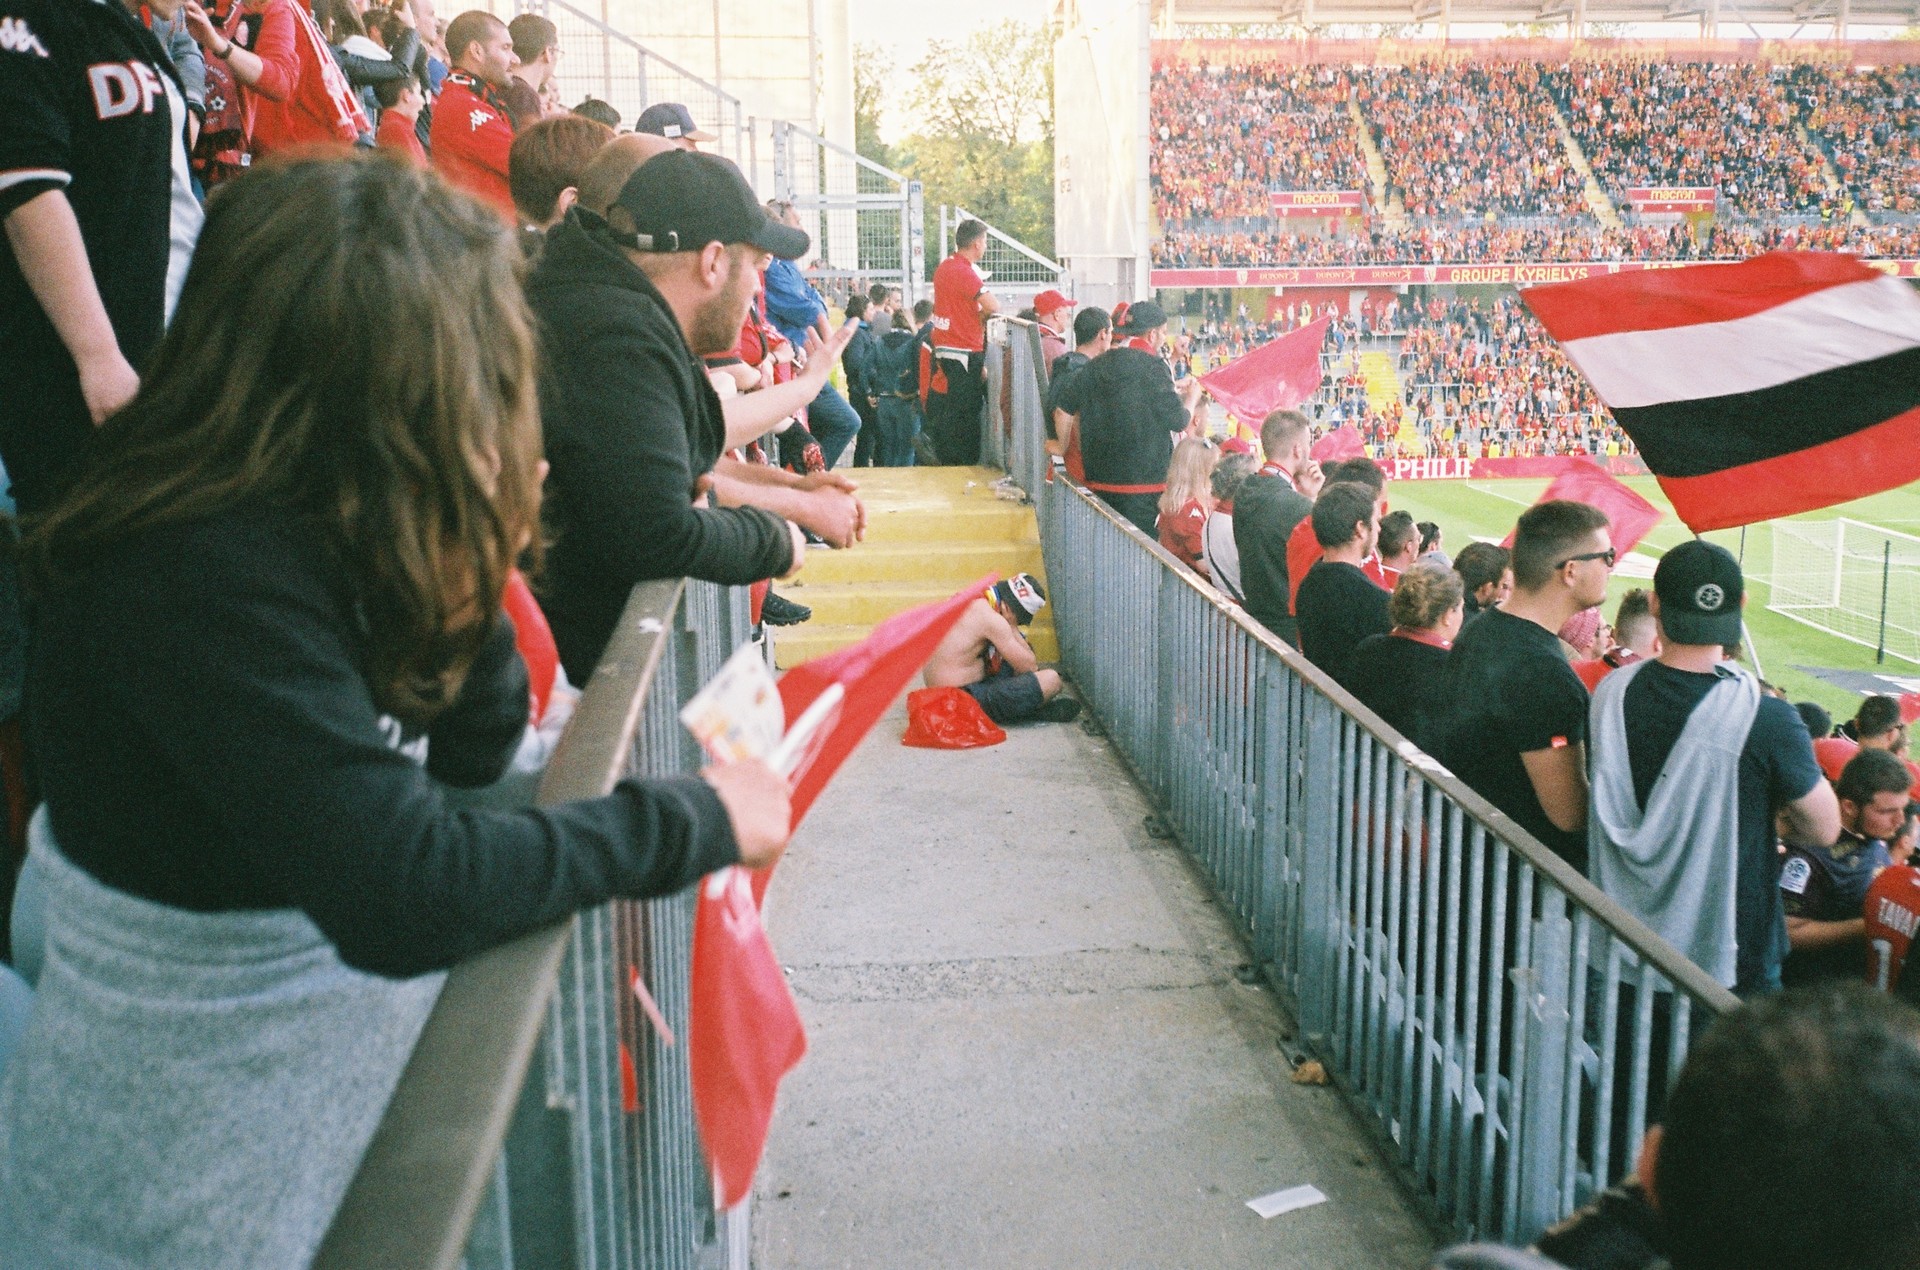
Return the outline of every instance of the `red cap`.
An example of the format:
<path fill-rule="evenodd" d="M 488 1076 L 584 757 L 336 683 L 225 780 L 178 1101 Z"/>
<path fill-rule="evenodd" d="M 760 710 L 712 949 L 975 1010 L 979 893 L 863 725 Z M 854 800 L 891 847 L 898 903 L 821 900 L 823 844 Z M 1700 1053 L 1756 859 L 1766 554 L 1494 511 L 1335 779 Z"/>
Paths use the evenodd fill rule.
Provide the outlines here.
<path fill-rule="evenodd" d="M 1038 294 L 1034 300 L 1033 309 L 1036 314 L 1043 315 L 1067 308 L 1077 307 L 1077 301 L 1069 299 L 1057 290 L 1049 289 Z"/>

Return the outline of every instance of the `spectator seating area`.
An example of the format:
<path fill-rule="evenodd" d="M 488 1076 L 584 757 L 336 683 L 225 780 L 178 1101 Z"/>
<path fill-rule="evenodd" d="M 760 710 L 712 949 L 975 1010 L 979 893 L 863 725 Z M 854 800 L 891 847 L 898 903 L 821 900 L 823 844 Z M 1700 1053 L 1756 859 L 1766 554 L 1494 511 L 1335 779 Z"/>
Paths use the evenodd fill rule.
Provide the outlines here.
<path fill-rule="evenodd" d="M 1617 58 L 1560 62 L 1491 57 L 1371 67 L 1159 60 L 1153 73 L 1151 174 L 1158 228 L 1153 261 L 1160 267 L 1322 266 L 1551 261 L 1736 259 L 1773 248 L 1843 249 L 1874 257 L 1920 256 L 1920 68 Z M 1271 192 L 1357 189 L 1367 194 L 1366 217 L 1306 222 L 1271 215 Z M 1716 212 L 1679 221 L 1645 221 L 1633 213 L 1628 189 L 1672 186 L 1718 190 Z M 1587 169 L 1614 211 L 1603 216 L 1587 205 Z"/>

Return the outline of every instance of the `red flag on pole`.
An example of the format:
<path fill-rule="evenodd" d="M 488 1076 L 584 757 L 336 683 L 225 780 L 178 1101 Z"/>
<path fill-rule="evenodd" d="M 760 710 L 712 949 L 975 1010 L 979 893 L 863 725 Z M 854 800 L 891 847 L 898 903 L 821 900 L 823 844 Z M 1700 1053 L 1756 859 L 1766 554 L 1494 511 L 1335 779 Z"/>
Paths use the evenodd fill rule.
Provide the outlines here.
<path fill-rule="evenodd" d="M 1621 557 L 1632 550 L 1661 518 L 1662 513 L 1641 496 L 1597 465 L 1583 459 L 1577 459 L 1551 483 L 1535 503 L 1563 500 L 1588 504 L 1603 512 L 1610 522 L 1612 547 Z M 1510 549 L 1515 535 L 1511 531 L 1502 545 Z"/>
<path fill-rule="evenodd" d="M 1906 283 L 1839 252 L 1771 252 L 1737 264 L 1713 264 L 1605 276 L 1528 288 L 1520 294 L 1633 440 L 1682 520 L 1697 533 L 1831 506 L 1920 479 L 1920 296 Z"/>
<path fill-rule="evenodd" d="M 1350 424 L 1345 424 L 1324 436 L 1311 447 L 1311 458 L 1322 465 L 1366 455 L 1364 441 L 1356 429 Z"/>
<path fill-rule="evenodd" d="M 1323 381 L 1320 353 L 1330 318 L 1324 317 L 1286 334 L 1201 377 L 1202 384 L 1223 409 L 1254 428 L 1273 410 L 1297 407 L 1317 390 Z"/>
<path fill-rule="evenodd" d="M 714 1177 L 717 1205 L 729 1209 L 746 1198 L 764 1148 L 779 1083 L 804 1055 L 806 1040 L 796 1005 L 760 920 L 759 907 L 772 871 L 735 868 L 717 871 L 700 884 L 693 941 L 688 1046 L 695 1116 Z M 778 682 L 790 741 L 799 743 L 797 753 L 779 755 L 773 765 L 788 771 L 793 784 L 793 823 L 796 828 L 828 781 L 925 663 L 968 606 L 996 579 L 988 577 L 950 598 L 891 617 L 860 644 L 793 668 Z"/>

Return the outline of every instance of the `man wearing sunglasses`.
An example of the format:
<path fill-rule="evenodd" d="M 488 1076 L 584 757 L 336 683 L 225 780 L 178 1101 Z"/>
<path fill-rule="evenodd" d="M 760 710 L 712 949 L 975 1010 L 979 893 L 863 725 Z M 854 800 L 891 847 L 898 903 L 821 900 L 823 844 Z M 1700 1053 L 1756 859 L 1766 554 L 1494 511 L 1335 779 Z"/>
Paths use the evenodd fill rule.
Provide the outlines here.
<path fill-rule="evenodd" d="M 1511 595 L 1460 634 L 1447 663 L 1445 693 L 1453 708 L 1439 757 L 1455 774 L 1575 868 L 1585 870 L 1588 787 L 1585 759 L 1589 695 L 1562 652 L 1557 633 L 1570 617 L 1603 602 L 1615 557 L 1606 516 L 1588 504 L 1558 500 L 1539 504 L 1520 516 L 1511 555 L 1514 584 Z"/>

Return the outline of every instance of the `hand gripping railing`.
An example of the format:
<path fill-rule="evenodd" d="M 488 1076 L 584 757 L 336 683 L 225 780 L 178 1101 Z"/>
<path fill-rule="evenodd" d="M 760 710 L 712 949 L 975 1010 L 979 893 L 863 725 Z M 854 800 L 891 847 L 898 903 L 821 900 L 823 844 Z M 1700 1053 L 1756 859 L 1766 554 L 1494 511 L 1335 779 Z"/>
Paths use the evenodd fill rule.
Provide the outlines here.
<path fill-rule="evenodd" d="M 629 976 L 638 971 L 671 1027 L 685 1038 L 692 901 L 692 891 L 645 903 L 615 902 L 454 967 L 315 1261 L 315 1270 L 443 1270 L 524 1265 L 689 1270 L 716 1264 L 745 1268 L 747 1253 L 746 1206 L 722 1217 L 713 1211 L 711 1180 L 693 1126 L 684 1045 L 668 1049 L 639 1016 Z M 541 804 L 602 795 L 627 775 L 661 775 L 695 769 L 699 757 L 677 719 L 678 708 L 746 636 L 745 592 L 674 580 L 638 586 L 540 785 Z M 639 1108 L 623 1107 L 622 1047 L 631 1058 Z"/>
<path fill-rule="evenodd" d="M 1525 1241 L 1626 1173 L 1695 1032 L 1736 1000 L 1708 976 L 1173 557 L 1057 470 L 1037 489 L 1048 576 L 1066 672 L 1170 826 L 1210 877 L 1269 980 L 1295 1010 L 1305 1046 L 1321 1059 L 1383 1146 L 1417 1201 L 1460 1236 Z M 1030 403 L 1007 420 L 1015 432 L 1037 417 Z M 1040 392 L 1032 381 L 1010 386 L 1013 401 Z M 1010 326 L 994 327 L 1005 353 Z"/>

